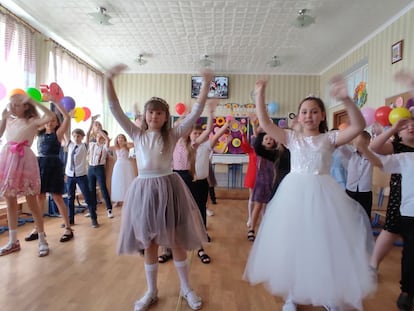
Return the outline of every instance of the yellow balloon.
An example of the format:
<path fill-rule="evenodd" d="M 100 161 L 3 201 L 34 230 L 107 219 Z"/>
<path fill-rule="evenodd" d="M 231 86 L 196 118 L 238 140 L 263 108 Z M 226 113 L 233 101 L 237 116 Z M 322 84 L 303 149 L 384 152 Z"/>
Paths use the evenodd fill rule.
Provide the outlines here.
<path fill-rule="evenodd" d="M 80 121 L 84 120 L 86 114 L 85 110 L 81 107 L 76 107 L 74 110 L 74 115 L 73 117 L 77 123 L 82 122 Z"/>
<path fill-rule="evenodd" d="M 393 108 L 389 114 L 389 121 L 392 125 L 396 123 L 399 120 L 405 118 L 409 118 L 411 117 L 411 113 L 407 108 L 403 107 L 395 107 L 397 108 Z"/>

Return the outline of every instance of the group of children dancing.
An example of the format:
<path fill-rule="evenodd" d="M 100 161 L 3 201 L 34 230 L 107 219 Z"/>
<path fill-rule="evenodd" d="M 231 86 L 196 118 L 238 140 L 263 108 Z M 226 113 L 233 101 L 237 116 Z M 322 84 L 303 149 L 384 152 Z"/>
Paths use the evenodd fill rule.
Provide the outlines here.
<path fill-rule="evenodd" d="M 397 235 L 402 235 L 404 242 L 401 277 L 401 294 L 397 302 L 399 309 L 405 311 L 411 310 L 414 293 L 414 269 L 411 264 L 414 257 L 414 193 L 410 187 L 414 174 L 414 133 L 414 119 L 400 120 L 387 131 L 376 137 L 371 143 L 371 150 L 388 156 L 379 156 L 376 165 L 388 173 L 393 173 L 391 195 L 387 216 L 387 224 L 375 245 L 367 207 L 361 205 L 353 189 L 344 190 L 330 175 L 333 152 L 341 146 L 354 141 L 357 149 L 369 158 L 371 152 L 364 144 L 365 121 L 359 109 L 349 97 L 345 81 L 340 77 L 334 77 L 331 82 L 331 96 L 342 102 L 349 116 L 349 125 L 343 130 L 328 131 L 326 110 L 322 99 L 311 96 L 304 98 L 299 105 L 296 127 L 284 129 L 274 124 L 267 114 L 265 104 L 266 81 L 259 79 L 255 86 L 256 112 L 260 129 L 252 148 L 243 135 L 243 150 L 249 154 L 249 169 L 245 184 L 250 190 L 249 202 L 248 239 L 253 242 L 243 277 L 252 284 L 263 283 L 270 292 L 285 299 L 282 311 L 296 311 L 298 304 L 321 306 L 330 311 L 363 310 L 363 299 L 376 289 L 376 272 L 379 264 Z M 206 229 L 206 206 L 209 188 L 208 182 L 209 158 L 212 148 L 228 125 L 223 126 L 212 138 L 208 136 L 217 103 L 206 98 L 214 74 L 208 70 L 202 71 L 203 83 L 198 99 L 187 116 L 172 128 L 169 104 L 162 98 L 152 97 L 144 105 L 142 122 L 139 127 L 124 115 L 112 80 L 127 68 L 119 64 L 106 73 L 107 93 L 110 110 L 127 135 L 133 139 L 139 175 L 131 181 L 124 196 L 115 199 L 124 201 L 117 250 L 118 254 L 130 254 L 143 253 L 147 290 L 134 304 L 134 311 L 145 311 L 158 300 L 158 246 L 170 249 L 180 282 L 180 294 L 192 310 L 202 308 L 202 301 L 190 284 L 188 274 L 187 251 L 196 250 L 203 263 L 210 263 L 210 258 L 202 247 L 209 239 Z M 56 104 L 64 116 L 61 128 L 57 128 L 58 119 L 47 109 L 23 95 L 14 95 L 2 115 L 0 134 L 6 133 L 7 142 L 0 154 L 0 195 L 4 196 L 7 201 L 10 242 L 0 250 L 4 255 L 21 248 L 16 236 L 17 218 L 17 196 L 25 195 L 36 224 L 32 239 L 39 239 L 39 256 L 45 256 L 49 251 L 37 198 L 40 193 L 51 192 L 65 221 L 64 240 L 73 237 L 71 226 L 74 221 L 71 203 L 68 216 L 61 196 L 63 185 L 59 178 L 59 183 L 40 182 L 40 176 L 51 167 L 40 162 L 40 174 L 37 160 L 30 148 L 36 128 L 46 126 L 39 155 L 45 163 L 56 158 L 62 135 L 70 117 Z M 88 148 L 82 145 L 83 133 L 74 131 L 72 143 L 68 145 L 67 177 L 82 188 L 87 173 L 78 168 L 74 159 Z M 100 168 L 103 149 L 88 163 L 99 184 L 102 173 Z M 98 226 L 96 215 L 96 195 L 86 196 L 93 225 Z M 207 129 L 193 127 L 206 105 L 209 116 Z M 126 137 L 119 135 L 116 140 L 118 145 L 117 156 L 125 160 Z M 414 76 L 400 73 L 399 80 L 414 88 Z M 103 131 L 98 131 L 96 148 L 106 144 L 108 137 Z M 36 107 L 44 112 L 42 117 L 37 116 Z M 397 134 L 398 140 L 388 141 L 393 134 Z M 258 219 L 262 214 L 262 219 L 258 231 Z"/>

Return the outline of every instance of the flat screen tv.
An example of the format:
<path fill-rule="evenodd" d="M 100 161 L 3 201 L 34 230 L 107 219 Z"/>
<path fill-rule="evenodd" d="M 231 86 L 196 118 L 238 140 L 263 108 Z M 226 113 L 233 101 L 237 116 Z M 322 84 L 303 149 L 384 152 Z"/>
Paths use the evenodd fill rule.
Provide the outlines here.
<path fill-rule="evenodd" d="M 210 88 L 208 95 L 209 98 L 212 98 L 227 99 L 228 97 L 229 78 L 226 76 L 216 76 L 211 83 Z M 192 76 L 191 87 L 191 96 L 192 98 L 196 98 L 199 94 L 201 87 L 203 79 L 201 76 Z"/>

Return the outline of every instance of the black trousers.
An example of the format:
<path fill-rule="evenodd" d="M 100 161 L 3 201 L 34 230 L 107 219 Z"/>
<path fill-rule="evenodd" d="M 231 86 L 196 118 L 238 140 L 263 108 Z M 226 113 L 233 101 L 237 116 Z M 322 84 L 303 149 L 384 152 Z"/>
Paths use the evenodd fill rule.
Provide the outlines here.
<path fill-rule="evenodd" d="M 401 216 L 401 233 L 403 240 L 403 246 L 401 264 L 401 282 L 400 280 L 401 287 L 401 291 L 411 294 L 414 294 L 414 231 L 414 217 Z"/>
<path fill-rule="evenodd" d="M 366 192 L 358 192 L 360 191 L 354 192 L 347 189 L 346 191 L 348 195 L 359 203 L 360 203 L 362 207 L 363 207 L 367 214 L 369 219 L 371 219 L 371 211 L 372 207 L 373 197 L 372 191 Z"/>

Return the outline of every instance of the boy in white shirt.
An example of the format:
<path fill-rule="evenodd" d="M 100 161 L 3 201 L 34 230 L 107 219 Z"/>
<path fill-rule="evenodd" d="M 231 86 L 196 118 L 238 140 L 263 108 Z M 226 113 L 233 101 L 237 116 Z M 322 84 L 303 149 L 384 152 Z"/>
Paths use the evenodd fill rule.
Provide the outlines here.
<path fill-rule="evenodd" d="M 83 129 L 76 129 L 72 131 L 73 141 L 69 141 L 67 145 L 68 155 L 66 163 L 65 172 L 67 179 L 67 188 L 68 196 L 69 214 L 70 224 L 74 225 L 74 203 L 76 192 L 76 185 L 78 185 L 86 202 L 87 203 L 92 222 L 92 227 L 96 228 L 100 226 L 97 221 L 96 208 L 96 204 L 91 198 L 88 182 L 87 171 L 87 145 L 81 142 L 85 136 Z"/>
<path fill-rule="evenodd" d="M 406 153 L 394 154 L 380 157 L 383 166 L 382 169 L 385 172 L 395 174 L 401 174 L 402 178 L 401 183 L 401 204 L 400 208 L 401 216 L 401 234 L 403 241 L 403 245 L 401 265 L 401 292 L 397 301 L 397 305 L 400 311 L 409 311 L 412 309 L 414 293 L 414 214 L 414 153 Z"/>

